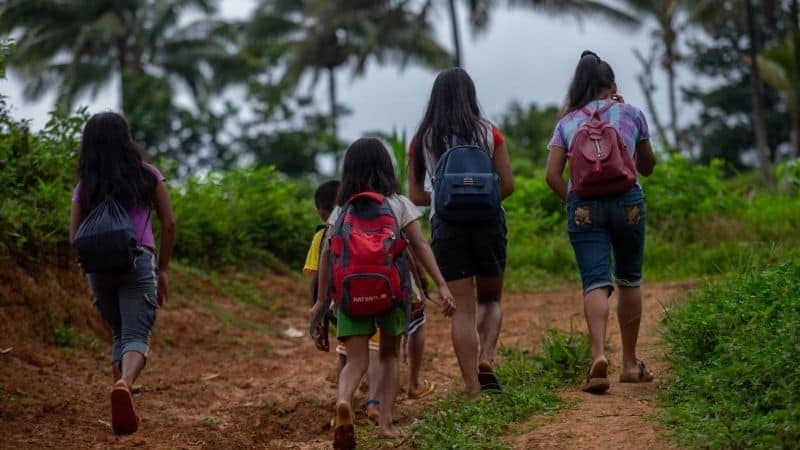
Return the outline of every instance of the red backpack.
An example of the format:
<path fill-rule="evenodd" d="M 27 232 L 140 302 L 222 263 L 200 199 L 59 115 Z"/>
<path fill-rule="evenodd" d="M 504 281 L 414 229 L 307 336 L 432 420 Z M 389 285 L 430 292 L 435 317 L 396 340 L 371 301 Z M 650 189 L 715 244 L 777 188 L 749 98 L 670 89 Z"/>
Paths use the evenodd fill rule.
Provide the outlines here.
<path fill-rule="evenodd" d="M 600 116 L 616 103 L 611 102 L 593 112 L 586 107 L 581 110 L 588 115 L 587 121 L 580 126 L 573 139 L 568 151 L 571 183 L 573 192 L 579 197 L 588 199 L 609 196 L 622 193 L 632 188 L 636 182 L 636 176 L 635 165 L 624 141 L 617 130 L 608 122 L 604 121 Z"/>
<path fill-rule="evenodd" d="M 388 311 L 396 305 L 407 301 L 410 294 L 410 275 L 405 250 L 408 244 L 400 224 L 384 196 L 373 192 L 364 192 L 354 196 L 344 205 L 333 229 L 330 241 L 330 263 L 331 298 L 346 315 L 354 317 L 366 317 L 379 315 Z"/>

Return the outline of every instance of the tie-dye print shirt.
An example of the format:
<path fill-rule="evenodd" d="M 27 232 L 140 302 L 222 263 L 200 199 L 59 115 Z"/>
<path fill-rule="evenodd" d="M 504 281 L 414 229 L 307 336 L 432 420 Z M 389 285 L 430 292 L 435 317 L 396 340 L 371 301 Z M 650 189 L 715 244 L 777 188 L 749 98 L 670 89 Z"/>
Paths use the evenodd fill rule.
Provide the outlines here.
<path fill-rule="evenodd" d="M 632 105 L 621 103 L 617 103 L 601 115 L 602 119 L 608 122 L 615 127 L 626 144 L 631 155 L 635 156 L 636 144 L 641 141 L 649 139 L 649 130 L 647 122 L 642 111 Z M 559 148 L 567 150 L 579 128 L 589 118 L 583 111 L 577 110 L 567 114 L 560 119 L 556 126 L 552 137 L 548 145 L 548 149 Z M 598 100 L 590 103 L 587 108 L 593 111 L 603 107 L 609 100 Z"/>

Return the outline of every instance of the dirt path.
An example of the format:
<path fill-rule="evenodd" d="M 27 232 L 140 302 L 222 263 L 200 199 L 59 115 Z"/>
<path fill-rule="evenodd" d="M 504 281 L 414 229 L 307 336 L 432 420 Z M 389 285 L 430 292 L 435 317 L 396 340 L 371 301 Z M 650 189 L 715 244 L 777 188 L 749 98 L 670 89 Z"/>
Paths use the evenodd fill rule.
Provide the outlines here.
<path fill-rule="evenodd" d="M 329 419 L 335 393 L 335 355 L 317 352 L 307 338 L 289 338 L 283 332 L 291 328 L 305 330 L 302 281 L 281 285 L 284 305 L 299 305 L 284 308 L 278 318 L 248 312 L 248 321 L 269 323 L 268 332 L 227 325 L 208 309 L 196 306 L 191 298 L 178 296 L 173 307 L 160 312 L 149 366 L 140 380 L 141 392 L 135 397 L 143 421 L 140 433 L 128 437 L 116 438 L 109 430 L 108 395 L 110 380 L 104 344 L 88 349 L 67 349 L 14 340 L 13 336 L 0 336 L 0 348 L 14 347 L 10 353 L 0 354 L 0 448 L 234 448 L 321 449 L 330 447 Z M 539 418 L 519 430 L 535 429 L 508 442 L 516 448 L 664 448 L 650 420 L 655 385 L 625 386 L 614 383 L 610 395 L 590 398 L 568 390 L 563 396 L 579 403 L 543 423 Z M 535 350 L 543 331 L 553 326 L 568 330 L 571 321 L 582 330 L 581 300 L 576 288 L 567 292 L 507 296 L 502 344 Z M 437 397 L 450 389 L 459 389 L 458 374 L 449 335 L 449 323 L 438 314 L 431 312 L 427 328 L 427 348 L 422 376 L 438 384 Z M 656 324 L 662 305 L 686 289 L 681 283 L 648 287 L 642 354 L 659 375 L 663 369 L 658 360 Z M 402 393 L 397 413 L 402 426 L 411 422 L 420 409 L 437 396 L 420 401 L 408 401 Z M 238 306 L 220 301 L 221 310 L 238 313 Z M 633 432 L 627 440 L 608 430 Z M 263 288 L 267 293 L 276 288 L 266 279 Z M 618 342 L 615 325 L 611 329 L 612 342 Z"/>

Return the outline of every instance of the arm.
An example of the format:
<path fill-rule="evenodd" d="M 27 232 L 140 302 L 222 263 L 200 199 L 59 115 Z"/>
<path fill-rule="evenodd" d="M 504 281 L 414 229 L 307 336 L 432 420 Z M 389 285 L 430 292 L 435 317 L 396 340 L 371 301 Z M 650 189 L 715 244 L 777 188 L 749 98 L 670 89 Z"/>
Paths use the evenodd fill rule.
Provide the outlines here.
<path fill-rule="evenodd" d="M 430 193 L 425 191 L 424 186 L 424 179 L 418 179 L 415 168 L 416 164 L 415 160 L 417 151 L 413 151 L 408 154 L 407 180 L 408 186 L 409 198 L 416 206 L 429 206 L 431 203 Z"/>
<path fill-rule="evenodd" d="M 493 160 L 495 170 L 500 177 L 501 191 L 502 198 L 504 199 L 510 196 L 514 190 L 514 179 L 510 159 L 505 142 L 495 149 Z"/>
<path fill-rule="evenodd" d="M 636 146 L 636 167 L 640 174 L 648 178 L 653 172 L 656 162 L 656 158 L 649 139 L 639 140 Z"/>
<path fill-rule="evenodd" d="M 549 152 L 546 169 L 546 179 L 547 183 L 556 195 L 564 202 L 566 202 L 568 186 L 563 177 L 563 173 L 566 165 L 566 153 L 563 148 L 557 147 L 553 147 Z"/>
<path fill-rule="evenodd" d="M 315 272 L 310 273 L 308 277 L 309 301 L 309 305 L 313 307 L 316 302 L 316 290 L 318 283 L 318 271 L 313 271 Z"/>
<path fill-rule="evenodd" d="M 329 276 L 330 256 L 329 239 L 332 227 L 329 227 L 325 235 L 322 245 L 322 249 L 320 254 L 319 269 L 317 272 L 317 296 L 314 308 L 322 307 L 328 295 L 329 287 Z"/>
<path fill-rule="evenodd" d="M 446 316 L 451 316 L 455 310 L 455 301 L 438 267 L 431 249 L 423 235 L 419 223 L 415 220 L 404 228 L 410 242 L 411 247 L 418 260 L 437 285 L 440 296 L 442 300 L 443 312 Z"/>
<path fill-rule="evenodd" d="M 161 238 L 158 263 L 159 275 L 157 293 L 160 306 L 167 301 L 169 289 L 168 278 L 167 273 L 176 238 L 176 219 L 173 212 L 167 187 L 165 181 L 159 181 L 155 193 L 155 205 L 161 228 Z"/>
<path fill-rule="evenodd" d="M 77 231 L 84 219 L 79 203 L 72 202 L 71 205 L 70 235 L 70 241 L 71 245 L 74 242 Z"/>

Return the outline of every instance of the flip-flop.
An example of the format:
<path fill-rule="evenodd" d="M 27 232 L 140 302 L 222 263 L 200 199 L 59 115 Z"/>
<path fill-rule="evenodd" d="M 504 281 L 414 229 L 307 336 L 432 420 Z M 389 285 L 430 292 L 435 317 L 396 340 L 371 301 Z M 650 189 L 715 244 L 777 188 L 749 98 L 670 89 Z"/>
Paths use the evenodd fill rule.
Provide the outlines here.
<path fill-rule="evenodd" d="M 350 450 L 356 448 L 356 440 L 351 408 L 347 403 L 343 402 L 336 405 L 336 425 L 334 429 L 334 435 L 333 448 L 337 450 Z"/>
<path fill-rule="evenodd" d="M 619 379 L 620 382 L 625 383 L 631 383 L 650 382 L 654 380 L 654 375 L 651 371 L 647 369 L 644 362 L 640 360 L 637 360 L 637 367 L 638 371 L 634 373 L 621 373 Z"/>
<path fill-rule="evenodd" d="M 423 389 L 417 393 L 413 394 L 409 391 L 407 398 L 411 400 L 418 400 L 428 396 L 434 392 L 437 386 L 436 383 L 430 382 L 427 380 L 423 380 Z"/>
<path fill-rule="evenodd" d="M 581 389 L 582 391 L 595 394 L 601 394 L 607 391 L 610 386 L 608 375 L 608 362 L 606 358 L 601 358 L 591 364 Z"/>
<path fill-rule="evenodd" d="M 112 428 L 115 434 L 121 435 L 134 433 L 138 430 L 139 418 L 135 410 L 131 393 L 125 381 L 123 380 L 118 380 L 111 393 Z"/>
<path fill-rule="evenodd" d="M 369 408 L 370 404 L 380 408 L 380 401 L 375 399 L 369 399 L 364 402 L 363 406 L 366 415 L 369 421 L 377 424 L 379 419 L 379 414 L 370 414 Z"/>
<path fill-rule="evenodd" d="M 478 378 L 482 391 L 494 392 L 498 392 L 502 390 L 500 381 L 493 369 L 488 363 L 479 363 L 479 369 Z"/>

